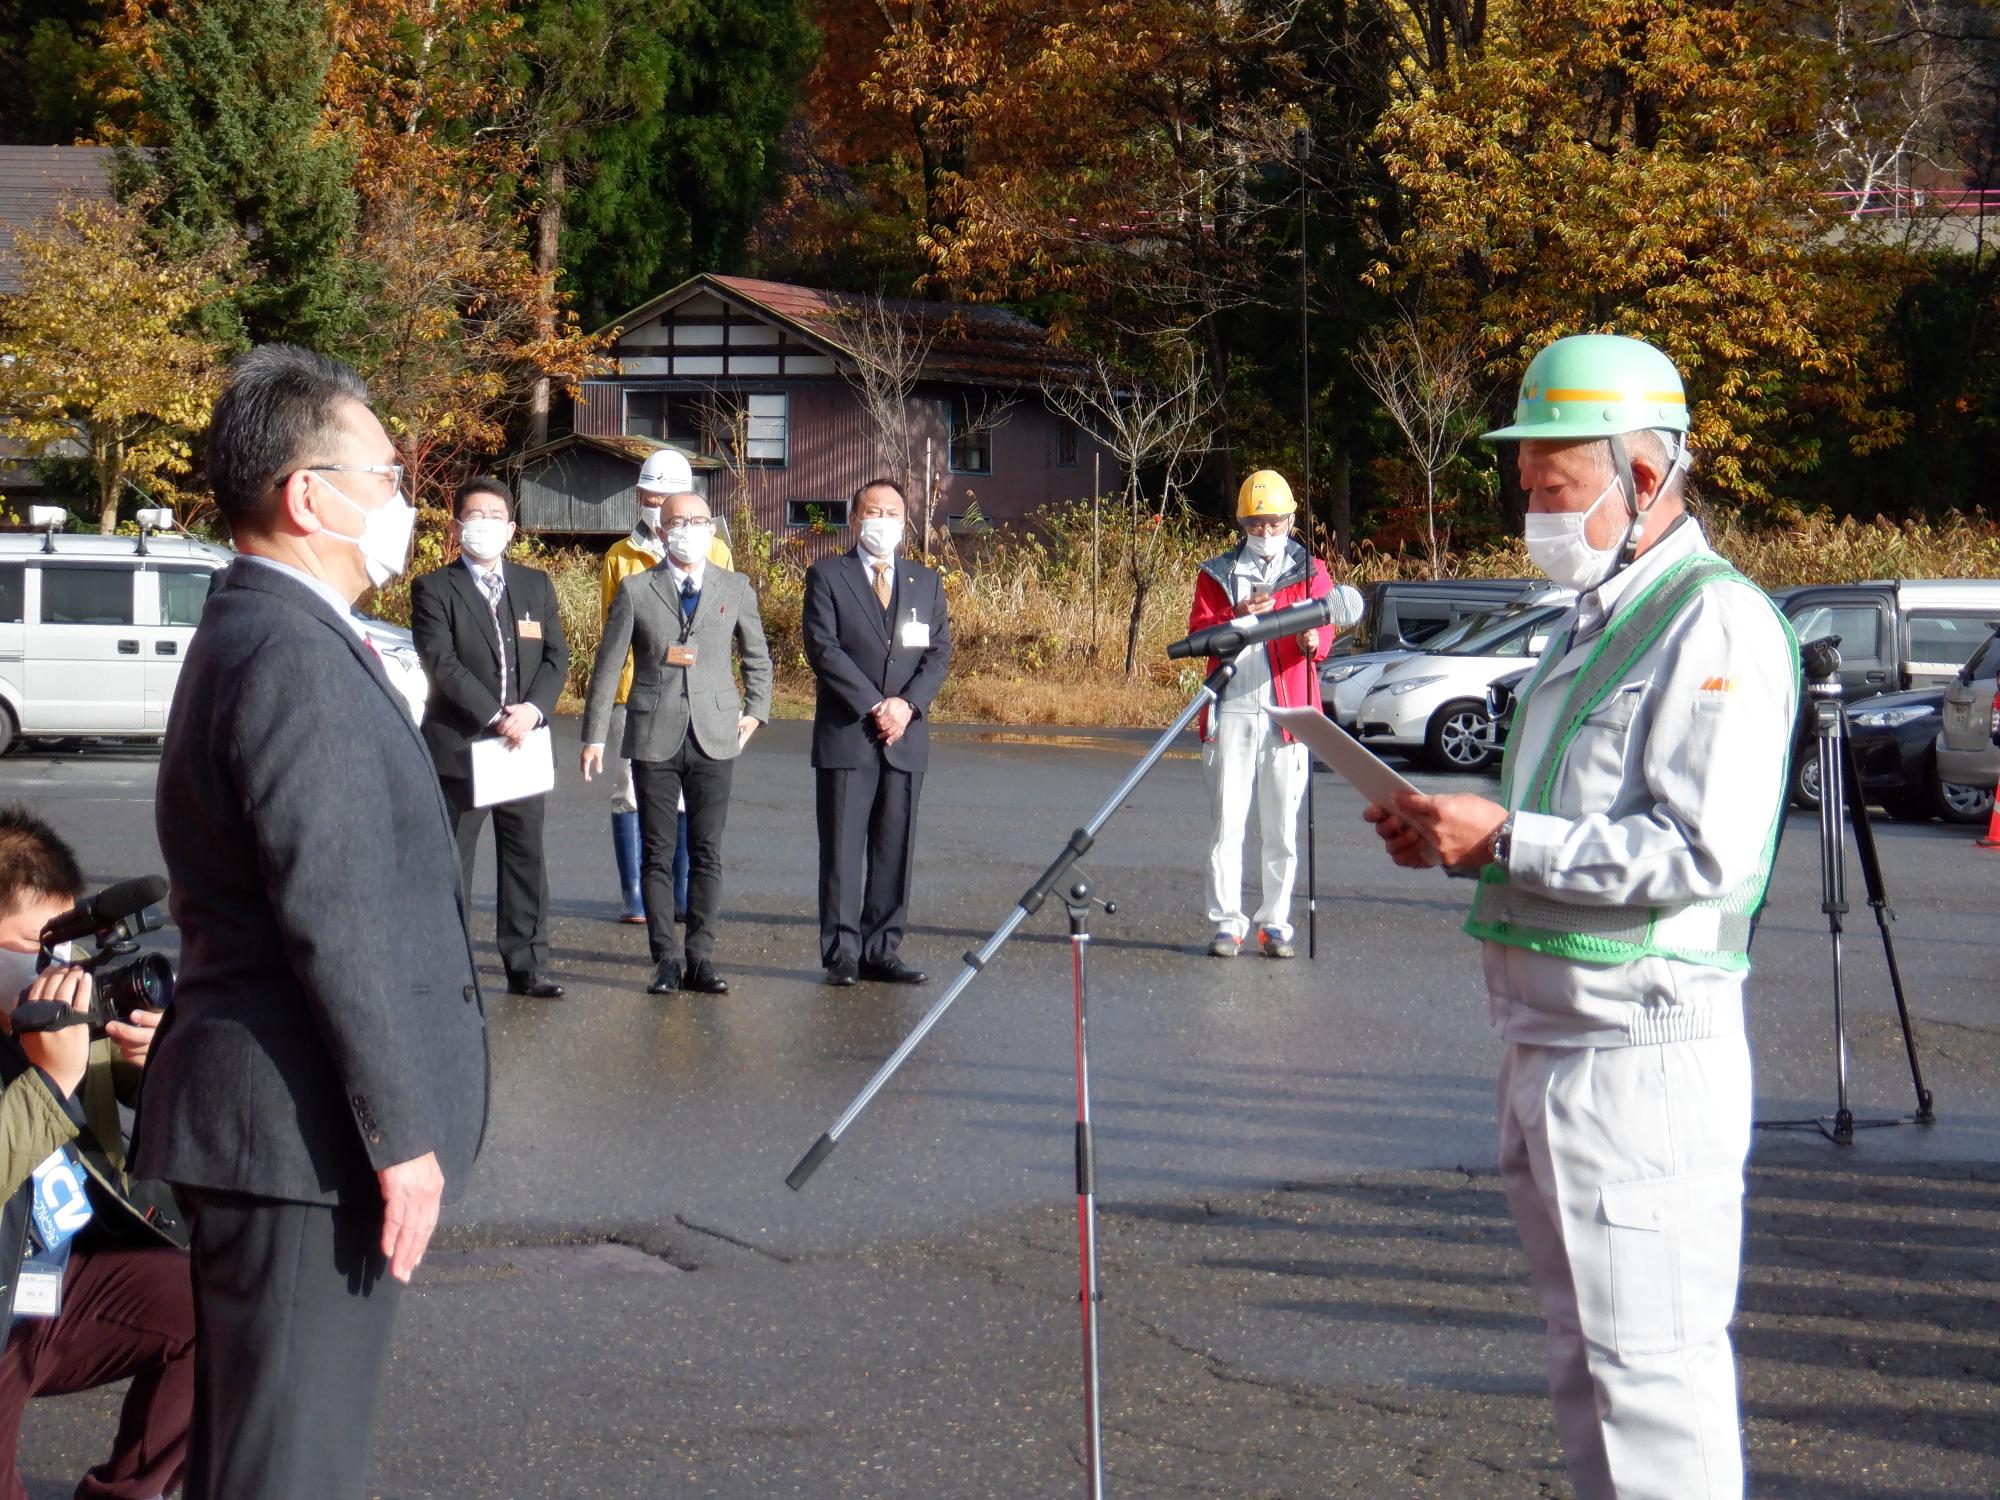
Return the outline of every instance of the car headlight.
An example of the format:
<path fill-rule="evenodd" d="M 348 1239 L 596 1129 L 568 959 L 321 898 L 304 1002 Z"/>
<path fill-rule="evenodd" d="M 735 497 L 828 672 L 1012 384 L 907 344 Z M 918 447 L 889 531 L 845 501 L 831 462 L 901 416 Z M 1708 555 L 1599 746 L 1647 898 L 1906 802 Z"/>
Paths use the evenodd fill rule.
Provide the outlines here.
<path fill-rule="evenodd" d="M 1876 728 L 1890 728 L 1913 722 L 1936 714 L 1937 709 L 1922 705 L 1858 711 L 1850 713 L 1850 724 L 1858 726 Z"/>
<path fill-rule="evenodd" d="M 1363 662 L 1350 662 L 1331 666 L 1322 673 L 1322 683 L 1335 684 L 1345 681 L 1367 669 L 1372 664 Z"/>
<path fill-rule="evenodd" d="M 1386 690 L 1391 697 L 1402 697 L 1415 690 L 1446 680 L 1443 674 L 1401 680 L 1388 686 Z"/>

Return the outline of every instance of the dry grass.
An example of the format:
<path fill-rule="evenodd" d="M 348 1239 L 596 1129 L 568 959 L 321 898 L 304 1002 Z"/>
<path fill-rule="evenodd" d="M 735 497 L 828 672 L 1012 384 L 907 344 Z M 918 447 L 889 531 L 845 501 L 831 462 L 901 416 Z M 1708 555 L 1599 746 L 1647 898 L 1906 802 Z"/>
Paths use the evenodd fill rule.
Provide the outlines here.
<path fill-rule="evenodd" d="M 992 538 L 933 558 L 944 574 L 954 641 L 954 666 L 933 712 L 942 721 L 1037 725 L 1160 725 L 1171 719 L 1200 683 L 1199 666 L 1166 660 L 1164 646 L 1183 632 L 1193 573 L 1198 562 L 1229 544 L 1228 531 L 1195 521 L 1169 522 L 1160 575 L 1143 617 L 1137 671 L 1129 680 L 1121 668 L 1133 586 L 1123 567 L 1128 530 L 1108 515 L 1098 535 L 1095 569 L 1088 508 L 1078 506 L 1032 537 Z M 1705 523 L 1715 546 L 1764 587 L 1873 578 L 2000 577 L 2000 526 L 1976 512 L 1939 523 L 1853 522 L 1814 517 L 1785 528 L 1753 529 L 1710 517 Z M 737 562 L 757 586 L 778 679 L 776 712 L 782 717 L 810 715 L 814 688 L 798 629 L 806 557 L 736 520 Z M 555 582 L 573 655 L 571 707 L 584 693 L 598 637 L 598 556 L 582 549 L 549 552 L 529 545 L 522 559 L 547 569 Z M 1534 576 L 1518 542 L 1449 557 L 1445 572 L 1452 577 Z M 1344 576 L 1354 583 L 1429 576 L 1420 557 L 1376 551 L 1364 542 Z"/>

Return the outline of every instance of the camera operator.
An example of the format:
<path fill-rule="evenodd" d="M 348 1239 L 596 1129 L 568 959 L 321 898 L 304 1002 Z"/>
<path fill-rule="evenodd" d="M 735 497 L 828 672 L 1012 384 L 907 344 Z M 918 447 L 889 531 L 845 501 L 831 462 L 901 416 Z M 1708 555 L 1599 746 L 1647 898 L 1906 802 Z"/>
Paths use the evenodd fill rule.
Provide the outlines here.
<path fill-rule="evenodd" d="M 111 1021 L 97 1040 L 85 1024 L 16 1033 L 11 1012 L 22 1001 L 58 1001 L 84 1013 L 91 1007 L 92 979 L 83 968 L 58 964 L 36 974 L 42 928 L 77 902 L 85 884 L 70 846 L 22 806 L 0 808 L 0 1190 L 0 1286 L 10 1303 L 13 1322 L 0 1359 L 0 1496 L 25 1496 L 14 1463 L 23 1409 L 32 1396 L 71 1393 L 131 1378 L 111 1456 L 84 1476 L 75 1495 L 133 1500 L 162 1495 L 179 1486 L 185 1462 L 193 1397 L 194 1320 L 188 1264 L 177 1219 L 127 1179 L 118 1104 L 132 1102 L 160 1013 L 136 1010 L 130 1022 Z"/>

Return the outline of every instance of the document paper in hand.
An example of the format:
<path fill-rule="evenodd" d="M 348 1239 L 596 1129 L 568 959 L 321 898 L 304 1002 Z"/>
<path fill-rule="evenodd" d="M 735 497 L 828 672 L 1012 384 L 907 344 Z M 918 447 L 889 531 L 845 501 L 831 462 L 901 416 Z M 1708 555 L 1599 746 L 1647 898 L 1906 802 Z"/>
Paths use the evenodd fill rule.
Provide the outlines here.
<path fill-rule="evenodd" d="M 1376 805 L 1393 809 L 1396 791 L 1419 789 L 1316 709 L 1307 708 L 1273 708 L 1267 710 L 1273 720 L 1307 746 L 1322 760 Z"/>
<path fill-rule="evenodd" d="M 552 732 L 546 724 L 528 733 L 517 749 L 498 736 L 477 738 L 470 743 L 474 806 L 485 807 L 547 793 L 553 788 L 555 777 Z"/>

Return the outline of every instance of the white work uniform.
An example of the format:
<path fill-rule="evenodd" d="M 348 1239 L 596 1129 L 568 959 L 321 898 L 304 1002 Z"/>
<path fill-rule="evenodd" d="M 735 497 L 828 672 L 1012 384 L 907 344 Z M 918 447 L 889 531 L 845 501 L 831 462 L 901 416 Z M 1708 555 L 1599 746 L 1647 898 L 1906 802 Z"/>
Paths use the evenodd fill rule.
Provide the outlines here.
<path fill-rule="evenodd" d="M 1494 1026 L 1507 1042 L 1498 1088 L 1501 1176 L 1547 1322 L 1548 1373 L 1558 1430 L 1579 1500 L 1739 1500 L 1744 1473 L 1729 1326 L 1740 1272 L 1743 1177 L 1751 1126 L 1751 1069 L 1743 1027 L 1744 973 L 1661 957 L 1596 966 L 1489 940 L 1483 952 Z M 1676 562 L 1709 549 L 1689 518 L 1603 587 L 1580 598 L 1559 663 L 1523 704 L 1509 753 L 1516 758 L 1508 881 L 1529 893 L 1577 905 L 1675 906 L 1722 897 L 1756 875 L 1782 801 L 1798 686 L 1782 623 L 1762 593 L 1731 580 L 1701 588 L 1586 721 L 1566 752 L 1545 814 L 1519 810 L 1549 744 L 1568 688 L 1611 617 Z"/>
<path fill-rule="evenodd" d="M 1244 941 L 1253 920 L 1243 912 L 1242 880 L 1243 842 L 1253 791 L 1259 808 L 1262 845 L 1262 901 L 1253 918 L 1257 927 L 1286 942 L 1295 932 L 1289 917 L 1298 864 L 1296 826 L 1310 771 L 1307 748 L 1300 742 L 1287 743 L 1265 710 L 1275 705 L 1268 648 L 1260 643 L 1245 649 L 1217 711 L 1212 712 L 1203 757 L 1212 799 L 1213 823 L 1208 875 L 1208 916 L 1216 931 Z M 1233 602 L 1240 604 L 1259 592 L 1269 592 L 1286 567 L 1288 548 L 1264 563 L 1244 549 L 1240 549 L 1227 580 Z"/>

